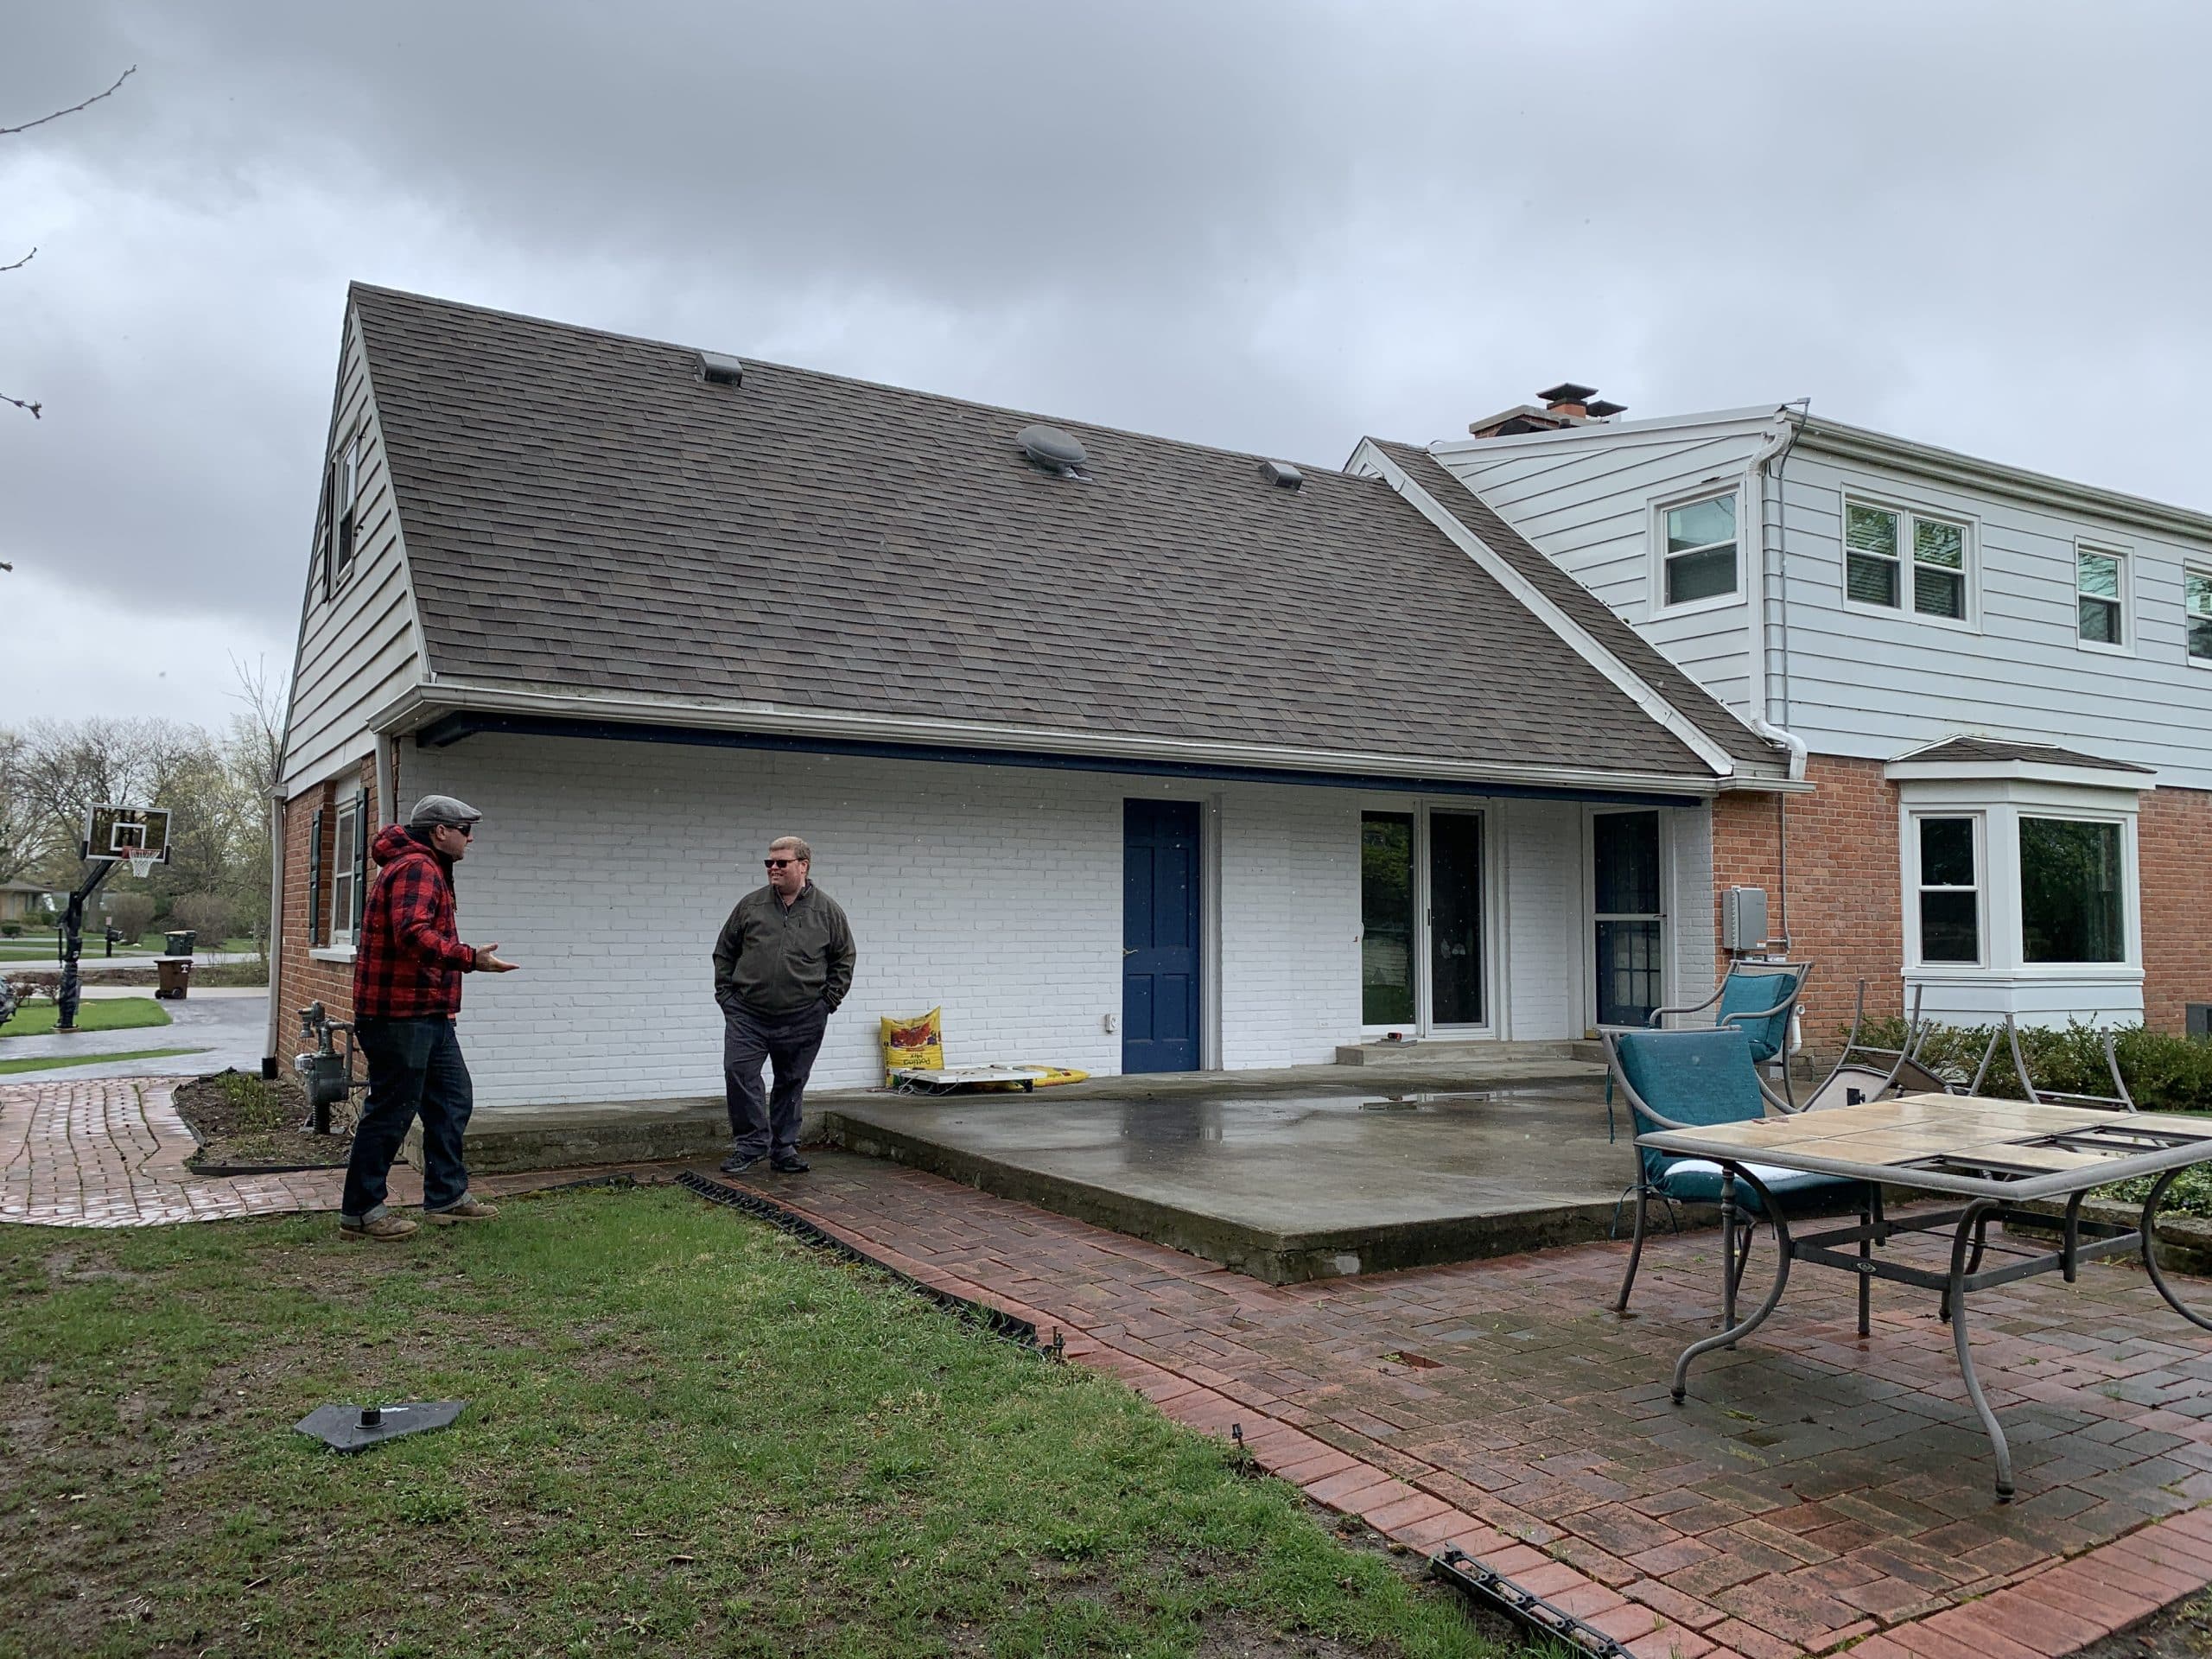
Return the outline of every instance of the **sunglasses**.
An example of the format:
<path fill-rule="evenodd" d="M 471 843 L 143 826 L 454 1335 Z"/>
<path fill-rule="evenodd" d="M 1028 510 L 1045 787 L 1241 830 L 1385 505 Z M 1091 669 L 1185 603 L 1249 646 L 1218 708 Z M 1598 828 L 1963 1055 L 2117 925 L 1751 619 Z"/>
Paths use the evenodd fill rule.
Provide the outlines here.
<path fill-rule="evenodd" d="M 772 870 L 796 864 L 804 863 L 804 860 L 794 858 L 771 858 L 764 859 L 764 864 L 766 868 Z"/>

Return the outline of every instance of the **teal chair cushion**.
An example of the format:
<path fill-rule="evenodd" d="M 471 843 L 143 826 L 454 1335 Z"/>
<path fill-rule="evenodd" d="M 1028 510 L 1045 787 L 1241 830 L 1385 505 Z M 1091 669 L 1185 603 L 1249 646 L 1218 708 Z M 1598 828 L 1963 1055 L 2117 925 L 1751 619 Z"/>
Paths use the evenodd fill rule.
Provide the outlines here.
<path fill-rule="evenodd" d="M 1756 1014 L 1785 1002 L 1799 988 L 1800 971 L 1776 972 L 1732 971 L 1726 981 L 1716 1015 L 1716 1023 L 1727 1023 L 1732 1015 Z M 1789 1014 L 1786 1010 L 1760 1020 L 1737 1020 L 1736 1023 L 1750 1040 L 1752 1059 L 1760 1064 L 1768 1063 L 1782 1052 L 1788 1039 Z"/>
<path fill-rule="evenodd" d="M 1678 1124 L 1703 1127 L 1757 1120 L 1766 1116 L 1767 1102 L 1758 1085 L 1752 1041 L 1738 1027 L 1724 1026 L 1705 1030 L 1622 1032 L 1614 1041 L 1622 1074 L 1634 1093 L 1636 1127 L 1639 1134 L 1663 1128 L 1649 1115 L 1653 1111 Z M 1683 1201 L 1718 1202 L 1722 1173 L 1716 1164 L 1639 1147 L 1638 1152 L 1646 1182 Z M 1774 1170 L 1751 1165 L 1780 1200 L 1792 1194 L 1856 1192 L 1860 1184 L 1841 1178 Z M 1739 1182 L 1738 1198 L 1748 1210 L 1761 1208 L 1756 1191 Z"/>

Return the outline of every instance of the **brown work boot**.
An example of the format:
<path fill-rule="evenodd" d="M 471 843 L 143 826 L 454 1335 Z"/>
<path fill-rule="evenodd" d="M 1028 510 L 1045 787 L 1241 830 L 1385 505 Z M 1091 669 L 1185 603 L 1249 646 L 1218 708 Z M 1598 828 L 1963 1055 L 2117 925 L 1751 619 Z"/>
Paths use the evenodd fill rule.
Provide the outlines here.
<path fill-rule="evenodd" d="M 410 1236 L 419 1230 L 416 1223 L 386 1211 L 363 1220 L 357 1220 L 341 1217 L 341 1236 L 348 1239 L 382 1242 L 397 1242 Z"/>
<path fill-rule="evenodd" d="M 498 1213 L 496 1207 L 481 1202 L 472 1197 L 465 1197 L 457 1203 L 442 1210 L 423 1211 L 427 1219 L 443 1224 L 461 1222 L 487 1221 L 495 1218 Z"/>

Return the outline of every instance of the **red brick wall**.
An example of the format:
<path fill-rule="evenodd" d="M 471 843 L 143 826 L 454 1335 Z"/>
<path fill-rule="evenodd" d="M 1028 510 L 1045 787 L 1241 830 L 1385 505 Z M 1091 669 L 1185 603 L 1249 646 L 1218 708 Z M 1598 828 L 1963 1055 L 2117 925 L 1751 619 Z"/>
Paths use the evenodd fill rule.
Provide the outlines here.
<path fill-rule="evenodd" d="M 1903 1010 L 1897 790 L 1884 779 L 1882 761 L 1814 755 L 1806 768 L 1815 793 L 1781 797 L 1787 817 L 1788 886 L 1785 909 L 1779 869 L 1780 833 L 1774 796 L 1731 793 L 1716 801 L 1713 819 L 1716 930 L 1722 892 L 1732 885 L 1761 886 L 1769 896 L 1770 931 L 1779 939 L 1786 926 L 1793 957 L 1816 964 L 1804 1005 L 1808 1038 L 1824 1046 L 1840 1038 L 1851 1020 L 1857 980 L 1866 979 L 1869 1017 L 1900 1014 Z"/>
<path fill-rule="evenodd" d="M 2212 1001 L 2212 792 L 2160 788 L 2141 796 L 2138 841 L 2144 957 L 2145 1020 L 2151 1027 L 2178 1033 L 2185 1030 L 2185 1004 Z"/>
<path fill-rule="evenodd" d="M 327 906 L 338 804 L 358 787 L 371 792 L 371 823 L 378 828 L 389 820 L 391 812 L 375 799 L 374 760 L 365 758 L 356 777 L 351 774 L 303 791 L 286 803 L 283 817 L 284 862 L 280 967 L 279 1053 L 296 1052 L 296 1011 L 320 1000 L 334 1020 L 352 1018 L 352 964 L 348 962 L 318 960 L 312 957 L 312 906 Z M 311 842 L 317 811 L 322 811 L 322 888 L 319 896 L 309 893 Z"/>

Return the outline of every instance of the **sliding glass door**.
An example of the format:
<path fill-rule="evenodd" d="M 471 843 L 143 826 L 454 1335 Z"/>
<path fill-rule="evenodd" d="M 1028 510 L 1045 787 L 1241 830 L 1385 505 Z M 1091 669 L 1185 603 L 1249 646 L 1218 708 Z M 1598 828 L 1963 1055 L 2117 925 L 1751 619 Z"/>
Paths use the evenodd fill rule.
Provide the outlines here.
<path fill-rule="evenodd" d="M 1475 1030 L 1490 1025 L 1487 969 L 1489 913 L 1484 817 L 1476 810 L 1363 813 L 1360 838 L 1362 918 L 1361 987 L 1363 1024 L 1371 1030 Z"/>

